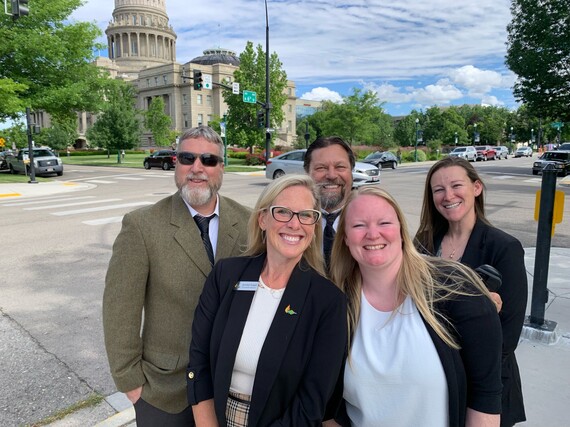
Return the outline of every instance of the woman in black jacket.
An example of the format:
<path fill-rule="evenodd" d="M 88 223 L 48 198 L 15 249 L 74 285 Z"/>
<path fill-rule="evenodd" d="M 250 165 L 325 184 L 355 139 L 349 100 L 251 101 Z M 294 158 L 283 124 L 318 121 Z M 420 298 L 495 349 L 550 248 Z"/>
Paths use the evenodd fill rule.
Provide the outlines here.
<path fill-rule="evenodd" d="M 514 352 L 517 346 L 523 325 L 528 295 L 527 275 L 524 263 L 524 251 L 520 242 L 512 236 L 492 226 L 485 217 L 484 202 L 484 193 L 485 187 L 475 168 L 466 160 L 454 157 L 446 157 L 433 165 L 427 174 L 419 229 L 415 237 L 415 245 L 424 253 L 458 261 L 475 269 L 484 264 L 491 265 L 502 274 L 502 285 L 497 292 L 502 299 L 502 307 L 499 313 L 503 336 L 502 359 L 502 381 L 503 385 L 501 427 L 509 427 L 526 420 L 519 369 Z"/>

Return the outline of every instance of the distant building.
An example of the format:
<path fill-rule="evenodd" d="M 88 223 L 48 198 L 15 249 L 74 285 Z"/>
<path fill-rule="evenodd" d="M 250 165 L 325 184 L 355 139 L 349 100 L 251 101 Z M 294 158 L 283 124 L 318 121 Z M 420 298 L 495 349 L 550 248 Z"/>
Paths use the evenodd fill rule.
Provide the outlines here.
<path fill-rule="evenodd" d="M 322 101 L 309 100 L 297 98 L 296 103 L 296 107 L 295 105 L 296 113 L 297 117 L 301 117 L 300 118 L 312 115 L 319 110 L 322 106 Z"/>
<path fill-rule="evenodd" d="M 212 90 L 204 89 L 198 91 L 193 88 L 192 79 L 182 79 L 183 72 L 191 78 L 193 69 L 199 69 L 205 74 L 211 75 L 213 82 L 232 84 L 234 71 L 239 68 L 239 60 L 235 52 L 220 48 L 207 49 L 199 56 L 183 64 L 176 62 L 176 34 L 169 24 L 165 0 L 115 0 L 115 7 L 112 14 L 113 18 L 106 29 L 108 52 L 108 58 L 96 58 L 95 65 L 107 70 L 111 77 L 131 82 L 137 89 L 136 107 L 141 110 L 147 110 L 153 97 L 162 97 L 165 105 L 165 113 L 172 118 L 172 129 L 180 133 L 199 124 L 208 124 L 215 116 L 222 117 L 228 108 L 224 101 L 220 87 L 214 86 Z M 286 90 L 288 98 L 283 108 L 284 118 L 283 122 L 273 135 L 273 144 L 292 146 L 296 137 L 296 120 L 295 111 L 296 99 L 294 82 L 288 80 Z M 96 116 L 82 111 L 78 116 L 78 129 L 79 137 L 75 145 L 77 149 L 86 146 L 85 132 L 96 120 Z M 38 111 L 35 116 L 36 122 L 42 126 L 50 126 L 49 115 Z M 141 142 L 141 147 L 150 147 L 155 145 L 151 135 L 145 128 Z"/>

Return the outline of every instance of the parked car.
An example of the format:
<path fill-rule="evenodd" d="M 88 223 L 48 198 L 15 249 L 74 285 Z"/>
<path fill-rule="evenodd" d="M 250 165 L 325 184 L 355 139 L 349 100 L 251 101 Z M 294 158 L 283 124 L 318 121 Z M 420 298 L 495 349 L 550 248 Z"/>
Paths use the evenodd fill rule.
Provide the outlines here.
<path fill-rule="evenodd" d="M 558 148 L 558 150 L 563 150 L 570 151 L 570 142 L 565 142 L 561 144 L 560 144 Z"/>
<path fill-rule="evenodd" d="M 58 176 L 62 176 L 64 167 L 62 159 L 55 154 L 48 148 L 33 148 L 33 156 L 34 172 L 36 176 L 54 174 Z M 25 173 L 23 174 L 30 175 L 30 166 L 29 149 L 23 149 L 18 152 L 17 156 L 9 156 L 7 159 L 9 169 L 12 174 Z"/>
<path fill-rule="evenodd" d="M 369 163 L 379 168 L 391 167 L 392 169 L 396 169 L 398 165 L 398 160 L 395 154 L 389 151 L 381 152 L 377 151 L 370 154 L 361 161 L 365 163 Z"/>
<path fill-rule="evenodd" d="M 538 160 L 533 163 L 532 171 L 533 175 L 537 175 L 539 173 L 549 164 L 553 164 L 559 175 L 564 177 L 570 173 L 570 151 L 559 151 L 548 151 L 544 153 L 540 156 Z"/>
<path fill-rule="evenodd" d="M 165 170 L 169 170 L 176 166 L 176 151 L 170 150 L 160 150 L 153 153 L 149 156 L 144 159 L 143 164 L 144 168 L 148 170 L 152 167 L 159 167 Z"/>
<path fill-rule="evenodd" d="M 525 146 L 526 147 L 521 147 L 516 150 L 514 154 L 514 156 L 515 158 L 520 157 L 532 157 L 533 152 L 531 147 Z"/>
<path fill-rule="evenodd" d="M 4 151 L 0 152 L 0 170 L 7 170 L 9 169 L 7 159 L 7 157 L 13 155 L 12 152 L 8 151 Z"/>
<path fill-rule="evenodd" d="M 476 146 L 475 148 L 477 152 L 477 155 L 476 160 L 479 161 L 486 161 L 490 159 L 492 160 L 496 160 L 497 156 L 496 150 L 492 147 L 488 145 L 484 145 L 482 146 Z"/>
<path fill-rule="evenodd" d="M 497 159 L 508 159 L 509 151 L 508 147 L 504 146 L 497 146 L 495 147 Z"/>
<path fill-rule="evenodd" d="M 305 172 L 303 165 L 306 149 L 294 150 L 269 159 L 266 165 L 266 178 L 271 179 L 275 179 L 287 174 L 304 174 Z M 368 184 L 380 183 L 380 169 L 371 164 L 360 162 L 356 162 L 355 166 L 352 172 L 353 178 L 353 187 L 357 187 Z"/>
<path fill-rule="evenodd" d="M 475 161 L 477 157 L 477 152 L 474 146 L 465 146 L 463 147 L 456 147 L 453 151 L 449 153 L 449 156 L 454 157 L 460 157 L 465 159 L 469 161 Z"/>

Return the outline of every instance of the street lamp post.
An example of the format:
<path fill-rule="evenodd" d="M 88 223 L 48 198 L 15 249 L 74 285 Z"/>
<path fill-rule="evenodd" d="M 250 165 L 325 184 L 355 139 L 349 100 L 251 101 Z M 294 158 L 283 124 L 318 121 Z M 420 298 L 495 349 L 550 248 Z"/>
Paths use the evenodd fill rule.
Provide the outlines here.
<path fill-rule="evenodd" d="M 266 88 L 265 117 L 266 150 L 265 154 L 266 162 L 269 160 L 270 156 L 271 147 L 270 116 L 271 105 L 270 100 L 270 69 L 269 64 L 270 60 L 269 45 L 269 26 L 268 19 L 267 0 L 265 0 L 266 28 L 266 62 L 265 66 L 266 76 Z"/>
<path fill-rule="evenodd" d="M 456 131 L 454 134 L 455 139 L 454 137 L 455 147 L 457 147 L 458 139 L 458 134 Z"/>
<path fill-rule="evenodd" d="M 478 144 L 477 143 L 477 123 L 474 124 L 473 141 L 474 145 Z"/>
<path fill-rule="evenodd" d="M 308 148 L 308 145 L 310 136 L 309 129 L 309 124 L 307 119 L 306 124 L 306 131 L 304 136 L 306 144 L 306 147 L 304 148 Z"/>
<path fill-rule="evenodd" d="M 531 128 L 531 144 L 534 144 L 534 128 Z"/>
<path fill-rule="evenodd" d="M 416 126 L 415 137 L 415 143 L 414 158 L 414 162 L 417 162 L 417 147 L 419 136 L 419 118 L 416 118 L 415 122 Z"/>
<path fill-rule="evenodd" d="M 512 125 L 510 128 L 510 139 L 511 143 L 514 143 L 514 136 L 513 131 L 514 129 Z"/>

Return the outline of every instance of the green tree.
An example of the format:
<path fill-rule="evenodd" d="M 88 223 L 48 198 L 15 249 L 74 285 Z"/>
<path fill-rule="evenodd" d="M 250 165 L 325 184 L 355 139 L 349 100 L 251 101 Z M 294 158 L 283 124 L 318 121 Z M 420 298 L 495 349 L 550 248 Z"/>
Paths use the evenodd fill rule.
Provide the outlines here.
<path fill-rule="evenodd" d="M 77 136 L 77 122 L 76 117 L 58 117 L 52 117 L 51 127 L 42 129 L 39 135 L 35 136 L 34 139 L 40 144 L 48 146 L 57 151 L 66 149 L 69 146 L 73 145 Z"/>
<path fill-rule="evenodd" d="M 508 35 L 506 64 L 518 77 L 514 90 L 515 96 L 526 104 L 536 115 L 554 117 L 566 122 L 570 121 L 570 43 L 570 16 L 568 12 L 568 0 L 512 0 L 511 7 L 512 20 L 507 27 Z"/>
<path fill-rule="evenodd" d="M 335 103 L 328 101 L 323 102 L 321 111 L 315 113 L 310 121 L 314 126 L 317 135 L 338 135 L 351 144 L 381 145 L 389 149 L 393 144 L 393 129 L 391 117 L 384 112 L 382 105 L 375 92 L 354 88 L 351 95 L 343 97 L 343 103 Z"/>
<path fill-rule="evenodd" d="M 394 132 L 394 137 L 398 145 L 402 147 L 409 146 L 415 146 L 416 130 L 416 119 L 419 119 L 421 124 L 423 118 L 421 113 L 415 110 L 413 110 L 410 114 L 402 119 L 397 125 Z"/>
<path fill-rule="evenodd" d="M 0 120 L 10 117 L 14 117 L 18 114 L 25 110 L 25 104 L 20 96 L 27 88 L 27 86 L 15 82 L 9 78 L 0 78 Z"/>
<path fill-rule="evenodd" d="M 118 80 L 108 80 L 106 85 L 105 98 L 107 101 L 100 115 L 94 124 L 87 132 L 87 137 L 91 143 L 96 146 L 110 150 L 118 150 L 131 149 L 139 144 L 141 135 L 139 113 L 135 106 L 135 98 L 136 94 L 135 89 L 131 84 Z M 117 155 L 118 163 L 120 163 L 120 156 Z"/>
<path fill-rule="evenodd" d="M 20 122 L 16 122 L 10 127 L 1 131 L 6 140 L 6 148 L 12 149 L 15 148 L 24 148 L 28 146 L 28 141 L 27 137 L 26 128 L 24 124 Z"/>
<path fill-rule="evenodd" d="M 31 5 L 30 15 L 14 20 L 8 15 L 0 14 L 0 81 L 5 80 L 0 87 L 2 98 L 0 105 L 0 117 L 14 117 L 28 106 L 35 110 L 44 110 L 51 114 L 73 116 L 76 111 L 94 111 L 101 102 L 100 90 L 104 79 L 100 70 L 91 63 L 98 48 L 102 48 L 94 41 L 102 34 L 94 23 L 68 21 L 70 14 L 82 4 L 82 0 L 35 0 Z M 4 102 L 6 92 L 9 96 L 10 102 Z M 10 82 L 18 84 L 14 87 Z"/>
<path fill-rule="evenodd" d="M 242 146 L 265 147 L 265 132 L 257 127 L 257 112 L 262 108 L 258 105 L 242 102 L 242 96 L 233 94 L 231 90 L 226 89 L 223 93 L 224 99 L 228 106 L 227 121 L 227 130 L 228 140 Z M 258 102 L 266 102 L 266 55 L 260 44 L 255 49 L 252 42 L 248 41 L 244 51 L 239 55 L 240 67 L 234 73 L 234 81 L 240 83 L 241 90 L 251 90 L 256 92 Z M 269 59 L 270 103 L 271 103 L 270 120 L 270 128 L 280 128 L 284 118 L 282 108 L 288 98 L 284 91 L 287 85 L 287 76 L 276 53 L 272 53 Z"/>
<path fill-rule="evenodd" d="M 154 97 L 151 102 L 148 109 L 144 114 L 144 126 L 151 131 L 156 145 L 161 146 L 167 146 L 171 144 L 171 118 L 164 112 L 165 108 L 165 105 L 162 97 Z"/>

